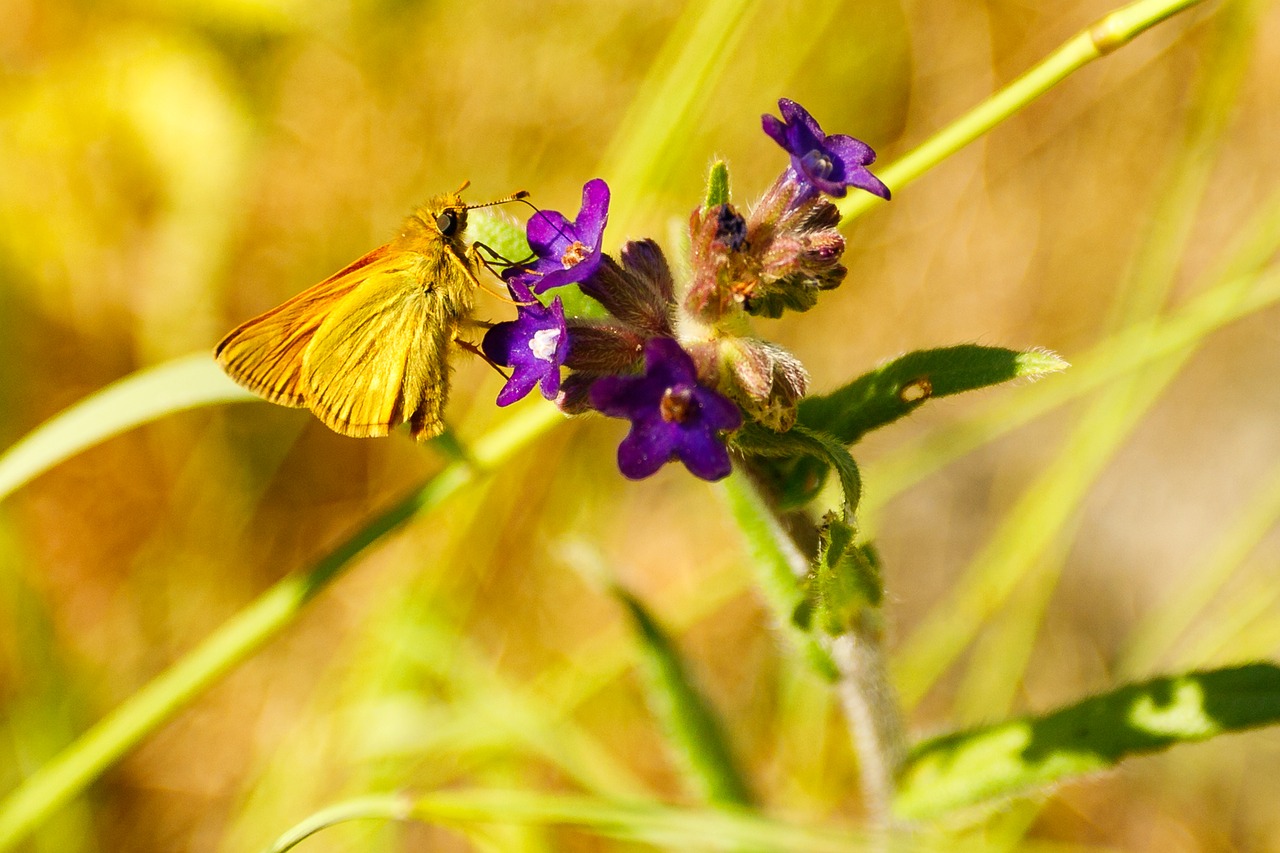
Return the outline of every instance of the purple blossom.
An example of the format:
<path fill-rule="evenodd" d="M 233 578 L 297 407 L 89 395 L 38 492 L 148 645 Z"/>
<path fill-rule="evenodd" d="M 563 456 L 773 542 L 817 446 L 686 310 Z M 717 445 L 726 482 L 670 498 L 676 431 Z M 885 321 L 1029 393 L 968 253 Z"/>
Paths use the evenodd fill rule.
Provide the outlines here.
<path fill-rule="evenodd" d="M 546 399 L 555 399 L 560 390 L 561 378 L 560 371 L 569 349 L 565 315 L 561 300 L 557 296 L 547 307 L 538 303 L 522 282 L 512 280 L 509 284 L 513 296 L 525 303 L 519 306 L 516 320 L 498 323 L 488 330 L 482 342 L 482 352 L 494 363 L 512 368 L 512 375 L 499 393 L 496 401 L 499 406 L 507 406 L 524 397 L 537 385 Z"/>
<path fill-rule="evenodd" d="M 621 472 L 630 479 L 640 479 L 650 476 L 669 461 L 679 458 L 692 474 L 707 480 L 719 480 L 731 472 L 731 461 L 718 432 L 737 429 L 742 424 L 742 414 L 731 401 L 717 392 L 698 383 L 694 361 L 674 339 L 659 337 L 649 341 L 645 349 L 645 371 L 643 375 L 607 376 L 595 380 L 590 392 L 592 406 L 607 416 L 626 418 L 631 421 L 631 430 L 618 447 L 618 462 Z"/>
<path fill-rule="evenodd" d="M 518 269 L 516 276 L 540 294 L 554 288 L 583 281 L 600 266 L 602 258 L 602 238 L 608 215 L 610 191 L 604 180 L 596 178 L 584 184 L 581 208 L 576 219 L 571 221 L 558 211 L 539 211 L 529 219 L 526 229 L 528 242 L 536 257 L 532 264 Z"/>
<path fill-rule="evenodd" d="M 798 180 L 809 185 L 813 190 L 834 197 L 845 197 L 847 187 L 853 186 L 867 191 L 887 200 L 890 196 L 890 189 L 866 168 L 875 160 L 875 152 L 866 143 L 844 134 L 826 135 L 813 117 L 800 104 L 782 97 L 778 102 L 783 120 L 768 114 L 761 117 L 764 131 L 791 155 L 790 170 Z"/>

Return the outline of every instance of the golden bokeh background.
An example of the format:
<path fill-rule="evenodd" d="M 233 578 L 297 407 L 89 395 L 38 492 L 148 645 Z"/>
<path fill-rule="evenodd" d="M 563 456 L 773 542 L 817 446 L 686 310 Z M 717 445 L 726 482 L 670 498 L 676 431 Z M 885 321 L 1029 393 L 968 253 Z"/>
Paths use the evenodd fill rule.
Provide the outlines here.
<path fill-rule="evenodd" d="M 0 0 L 0 447 L 7 447 L 52 415 L 132 371 L 210 348 L 227 329 L 322 278 L 387 238 L 416 201 L 471 180 L 471 200 L 528 188 L 540 206 L 574 212 L 583 181 L 603 176 L 615 189 L 606 247 L 653 235 L 672 251 L 714 157 L 727 159 L 739 202 L 763 191 L 785 161 L 758 123 L 781 95 L 803 102 L 828 131 L 856 134 L 891 163 L 1112 7 L 1106 0 L 1029 3 L 994 0 L 715 3 L 724 25 L 701 28 L 702 4 L 240 0 Z M 288 631 L 180 715 L 41 830 L 30 851 L 253 851 L 320 806 L 369 791 L 476 784 L 547 790 L 601 790 L 689 802 L 643 698 L 624 619 L 598 580 L 612 575 L 646 601 L 680 640 L 771 813 L 852 827 L 859 815 L 856 762 L 831 699 L 769 627 L 735 529 L 715 491 L 673 465 L 642 484 L 623 481 L 612 458 L 624 424 L 587 417 L 556 429 L 513 464 L 372 549 Z M 1017 386 L 934 403 L 854 449 L 866 472 L 867 520 L 885 559 L 894 654 L 985 565 L 1015 566 L 1012 585 L 957 644 L 957 656 L 910 711 L 915 735 L 1044 710 L 1149 674 L 1274 657 L 1280 652 L 1280 542 L 1264 512 L 1259 536 L 1171 639 L 1146 656 L 1132 654 L 1135 631 L 1195 582 L 1230 533 L 1280 482 L 1280 338 L 1272 309 L 1212 333 L 1166 388 L 1152 375 L 1128 393 L 1159 392 L 1147 410 L 1089 427 L 1087 395 L 896 490 L 888 461 L 1028 390 Z M 1172 310 L 1203 289 L 1241 240 L 1280 241 L 1252 223 L 1275 203 L 1280 167 L 1280 8 L 1238 0 L 1192 10 L 1076 75 L 850 227 L 847 282 L 810 313 L 759 326 L 802 358 L 823 391 L 907 350 L 968 341 L 1086 357 L 1149 295 Z M 0 505 L 0 788 L 6 791 L 282 576 L 305 568 L 377 511 L 442 468 L 446 458 L 403 437 L 363 442 L 332 435 L 305 412 L 241 403 L 176 414 L 102 443 L 40 477 Z M 1280 850 L 1280 733 L 1266 730 L 1176 749 L 1003 808 L 980 833 L 1133 850 Z M 306 843 L 305 850 L 469 850 L 459 835 L 416 825 L 337 828 Z M 492 403 L 501 381 L 476 359 L 457 359 L 450 415 L 464 444 L 504 418 Z M 633 850 L 573 831 L 493 830 L 491 850 Z M 718 56 L 686 101 L 661 86 L 688 46 Z M 678 128 L 662 151 L 638 150 L 645 107 L 667 107 Z M 1078 442 L 1090 431 L 1119 438 L 1095 469 Z M 1057 527 L 1025 508 L 1052 487 L 1062 498 Z M 481 294 L 478 316 L 504 318 L 510 307 Z"/>

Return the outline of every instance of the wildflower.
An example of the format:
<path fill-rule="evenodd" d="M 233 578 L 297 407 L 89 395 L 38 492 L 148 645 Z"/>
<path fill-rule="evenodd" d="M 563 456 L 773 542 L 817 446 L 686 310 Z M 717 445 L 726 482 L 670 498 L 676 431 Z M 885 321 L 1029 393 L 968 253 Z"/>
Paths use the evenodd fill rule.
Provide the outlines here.
<path fill-rule="evenodd" d="M 867 191 L 887 200 L 891 197 L 889 189 L 865 167 L 875 161 L 875 152 L 864 142 L 844 134 L 826 135 L 813 117 L 800 104 L 782 97 L 778 102 L 783 119 L 767 114 L 761 117 L 764 131 L 791 155 L 790 171 L 796 182 L 807 188 L 801 195 L 812 195 L 818 192 L 837 198 L 846 196 L 847 187 L 853 186 Z"/>
<path fill-rule="evenodd" d="M 514 297 L 521 301 L 516 320 L 499 323 L 488 330 L 482 342 L 482 349 L 486 357 L 496 364 L 512 367 L 512 375 L 498 394 L 497 405 L 506 406 L 526 396 L 537 385 L 546 399 L 555 399 L 559 393 L 561 384 L 560 367 L 564 364 L 569 348 L 569 336 L 562 303 L 558 296 L 547 306 L 539 304 L 523 282 L 512 280 L 508 285 Z"/>
<path fill-rule="evenodd" d="M 531 286 L 534 292 L 540 294 L 557 287 L 584 281 L 596 271 L 602 260 L 602 236 L 607 221 L 610 193 L 607 184 L 601 179 L 594 179 L 584 184 L 581 209 L 573 222 L 557 211 L 540 211 L 532 216 L 526 226 L 528 242 L 537 259 L 530 264 L 514 268 L 514 277 Z"/>
<path fill-rule="evenodd" d="M 731 464 L 728 452 L 719 435 L 720 430 L 736 430 L 742 423 L 742 415 L 733 403 L 715 391 L 699 383 L 693 360 L 672 338 L 654 338 L 645 346 L 645 371 L 643 375 L 601 377 L 591 386 L 590 397 L 593 407 L 609 416 L 625 418 L 631 421 L 631 429 L 618 448 L 618 462 L 621 472 L 630 479 L 641 479 L 651 475 L 669 461 L 679 458 L 692 474 L 707 480 L 721 479 L 731 472 Z"/>

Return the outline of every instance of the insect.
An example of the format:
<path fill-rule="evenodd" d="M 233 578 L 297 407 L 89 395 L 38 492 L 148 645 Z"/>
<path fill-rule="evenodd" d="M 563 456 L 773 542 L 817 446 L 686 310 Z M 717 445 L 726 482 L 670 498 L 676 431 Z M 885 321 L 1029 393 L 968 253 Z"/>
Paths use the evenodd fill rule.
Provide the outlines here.
<path fill-rule="evenodd" d="M 481 260 L 476 246 L 465 243 L 467 211 L 525 198 L 524 191 L 488 204 L 466 205 L 460 197 L 467 184 L 456 192 L 431 198 L 406 219 L 400 235 L 280 305 L 232 330 L 215 348 L 215 359 L 234 381 L 273 403 L 307 408 L 335 432 L 354 437 L 386 436 L 394 426 L 408 422 L 412 436 L 423 441 L 444 432 L 443 412 L 449 385 L 448 358 L 452 344 L 476 350 L 458 335 L 471 316 Z"/>

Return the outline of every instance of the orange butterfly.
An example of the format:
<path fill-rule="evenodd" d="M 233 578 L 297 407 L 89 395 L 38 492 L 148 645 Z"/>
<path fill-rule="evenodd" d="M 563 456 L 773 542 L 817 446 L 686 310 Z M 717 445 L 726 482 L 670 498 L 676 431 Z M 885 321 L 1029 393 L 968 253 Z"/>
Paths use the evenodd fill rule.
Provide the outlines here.
<path fill-rule="evenodd" d="M 444 432 L 442 415 L 448 393 L 450 344 L 474 348 L 458 337 L 460 327 L 470 318 L 480 263 L 476 247 L 465 242 L 467 210 L 488 205 L 464 205 L 459 192 L 434 197 L 408 217 L 399 236 L 275 308 L 237 327 L 218 344 L 214 354 L 221 367 L 238 383 L 275 404 L 308 408 L 335 432 L 354 437 L 386 436 L 394 426 L 408 422 L 413 436 L 422 441 Z M 525 198 L 523 190 L 489 205 Z"/>

